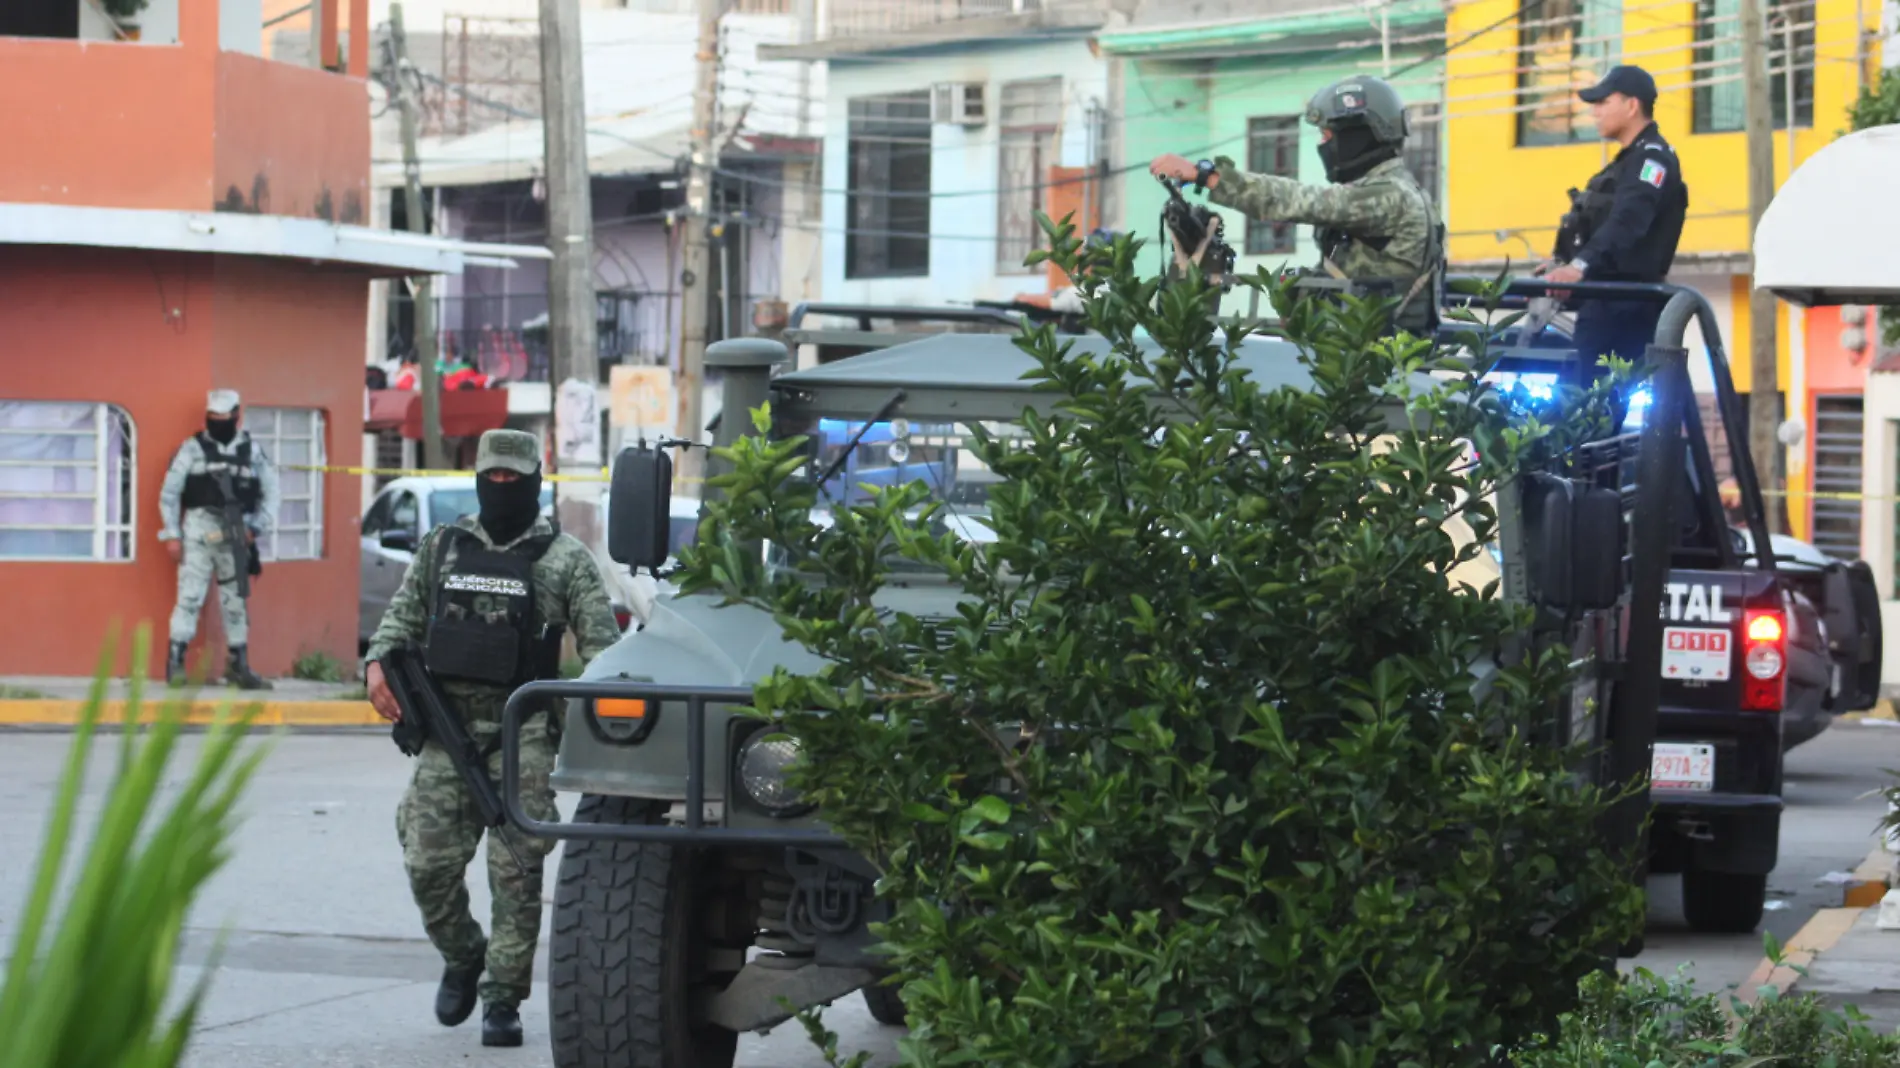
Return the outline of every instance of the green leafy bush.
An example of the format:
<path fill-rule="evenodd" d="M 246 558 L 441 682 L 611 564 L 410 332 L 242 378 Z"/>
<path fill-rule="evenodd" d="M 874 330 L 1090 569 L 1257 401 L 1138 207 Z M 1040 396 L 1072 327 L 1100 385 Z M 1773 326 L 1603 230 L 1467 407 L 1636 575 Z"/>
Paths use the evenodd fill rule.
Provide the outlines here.
<path fill-rule="evenodd" d="M 150 728 L 138 729 L 150 633 L 141 627 L 134 642 L 131 684 L 117 769 L 73 880 L 53 907 L 68 852 L 75 839 L 89 837 L 75 827 L 75 814 L 103 703 L 114 650 L 109 642 L 77 729 L 51 810 L 47 834 L 0 992 L 0 1068 L 169 1068 L 179 1062 L 205 990 L 199 984 L 173 1019 L 163 1020 L 182 924 L 197 892 L 226 859 L 238 799 L 263 752 L 239 753 L 255 710 L 220 718 L 204 738 L 196 764 L 179 777 L 170 765 L 188 706 L 180 701 L 164 703 Z M 160 785 L 177 788 L 168 805 L 160 807 Z"/>
<path fill-rule="evenodd" d="M 1900 1036 L 1876 1033 L 1855 1009 L 1836 1013 L 1810 994 L 1784 998 L 1769 988 L 1753 1006 L 1730 996 L 1726 1008 L 1719 995 L 1698 993 L 1684 966 L 1675 977 L 1661 977 L 1641 968 L 1626 979 L 1598 974 L 1585 980 L 1581 1007 L 1563 1018 L 1557 1034 L 1515 1060 L 1516 1068 L 1889 1068 L 1900 1063 Z M 1781 962 L 1780 946 L 1768 936 L 1769 958 Z"/>
<path fill-rule="evenodd" d="M 311 650 L 300 653 L 292 663 L 292 677 L 302 680 L 325 682 L 334 682 L 343 681 L 344 671 L 341 663 L 329 654 L 319 650 Z"/>
<path fill-rule="evenodd" d="M 985 433 L 973 450 L 997 477 L 984 518 L 996 541 L 977 546 L 946 531 L 922 484 L 893 488 L 817 527 L 803 440 L 741 439 L 697 546 L 683 551 L 683 586 L 763 607 L 828 665 L 813 678 L 780 673 L 755 687 L 755 705 L 805 746 L 795 778 L 831 824 L 877 863 L 895 918 L 880 928 L 910 1012 L 909 1064 L 1030 1068 L 1105 1065 L 1481 1065 L 1552 1026 L 1604 952 L 1636 929 L 1641 903 L 1594 830 L 1606 798 L 1572 780 L 1563 754 L 1527 740 L 1567 680 L 1560 654 L 1524 658 L 1474 693 L 1472 671 L 1527 621 L 1514 607 L 1450 579 L 1453 569 L 1481 562 L 1497 522 L 1486 496 L 1538 451 L 1562 447 L 1551 425 L 1513 416 L 1469 364 L 1418 340 L 1379 341 L 1380 307 L 1300 302 L 1262 276 L 1316 386 L 1266 391 L 1232 366 L 1239 333 L 1216 337 L 1198 278 L 1165 291 L 1135 275 L 1139 241 L 1081 249 L 1068 228 L 1051 228 L 1055 258 L 1081 283 L 1089 324 L 1110 346 L 1086 354 L 1046 327 L 1018 338 L 1056 407 L 1021 417 L 1018 437 Z M 879 608 L 879 597 L 898 560 L 938 570 L 962 595 L 957 614 L 932 619 Z M 1397 397 L 1410 421 L 1388 436 L 1378 412 Z M 1600 428 L 1600 393 L 1564 427 Z M 766 570 L 755 539 L 769 539 L 793 566 Z M 1440 372 L 1437 386 L 1412 389 L 1406 372 Z"/>

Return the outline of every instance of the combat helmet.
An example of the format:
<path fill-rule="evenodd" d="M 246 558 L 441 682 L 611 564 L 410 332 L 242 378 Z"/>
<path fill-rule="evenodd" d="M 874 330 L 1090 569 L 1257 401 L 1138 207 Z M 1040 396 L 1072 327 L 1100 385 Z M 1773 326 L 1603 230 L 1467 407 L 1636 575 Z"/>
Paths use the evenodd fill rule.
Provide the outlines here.
<path fill-rule="evenodd" d="M 1376 144 L 1395 147 L 1402 146 L 1410 129 L 1404 103 L 1396 90 L 1384 79 L 1368 76 L 1354 76 L 1338 80 L 1320 89 L 1307 104 L 1305 118 L 1308 123 L 1336 134 L 1355 127 L 1366 128 Z"/>

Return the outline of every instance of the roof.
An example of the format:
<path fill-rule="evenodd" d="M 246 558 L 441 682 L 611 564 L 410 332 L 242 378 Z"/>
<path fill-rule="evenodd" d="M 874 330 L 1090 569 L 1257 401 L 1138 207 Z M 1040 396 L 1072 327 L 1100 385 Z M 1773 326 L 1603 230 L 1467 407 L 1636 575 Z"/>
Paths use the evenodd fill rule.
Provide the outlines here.
<path fill-rule="evenodd" d="M 651 14 L 636 9 L 586 9 L 581 12 L 587 155 L 592 175 L 675 171 L 689 150 L 696 66 L 698 23 L 697 16 Z M 800 90 L 777 68 L 765 68 L 757 56 L 762 44 L 797 40 L 798 26 L 794 16 L 728 14 L 721 19 L 723 46 L 720 80 L 721 150 L 750 150 L 749 137 L 763 137 L 781 149 L 785 139 L 799 137 L 798 108 L 787 100 Z M 544 173 L 544 130 L 540 119 L 519 116 L 464 136 L 420 138 L 416 147 L 424 187 L 477 185 L 530 179 Z M 400 158 L 382 158 L 390 149 L 382 148 L 371 178 L 376 187 L 399 187 L 405 179 Z M 823 101 L 823 71 L 813 70 L 810 98 Z M 812 131 L 822 128 L 822 103 L 808 109 Z"/>
<path fill-rule="evenodd" d="M 939 334 L 779 376 L 771 381 L 775 390 L 813 390 L 825 394 L 821 405 L 827 413 L 867 415 L 881 407 L 893 389 L 903 388 L 909 395 L 901 412 L 925 411 L 967 419 L 1013 419 L 1038 396 L 1055 399 L 1022 376 L 1037 366 L 1034 358 L 1017 346 L 1011 335 Z M 1313 389 L 1313 378 L 1299 358 L 1300 348 L 1292 343 L 1255 336 L 1241 342 L 1236 361 L 1266 391 L 1287 387 L 1304 391 Z M 1063 338 L 1074 353 L 1100 357 L 1110 351 L 1110 343 L 1103 337 L 1093 335 Z M 1412 377 L 1419 388 L 1433 388 L 1439 381 L 1421 373 Z M 1142 349 L 1153 356 L 1162 350 L 1157 343 L 1144 339 Z M 927 391 L 938 396 L 917 396 Z"/>
<path fill-rule="evenodd" d="M 546 247 L 479 243 L 287 216 L 0 202 L 0 244 L 131 248 L 192 253 L 255 256 L 319 262 L 360 269 L 368 275 L 386 277 L 428 274 L 461 274 L 466 265 L 516 266 L 518 260 L 549 260 L 553 255 Z"/>
<path fill-rule="evenodd" d="M 1107 53 L 1130 56 L 1153 55 L 1173 58 L 1264 55 L 1311 50 L 1327 43 L 1337 46 L 1363 41 L 1375 50 L 1380 40 L 1380 8 L 1334 0 L 1276 0 L 1268 12 L 1251 0 L 1147 0 L 1129 23 L 1100 35 L 1101 46 Z M 1443 23 L 1445 7 L 1436 0 L 1394 0 L 1384 13 L 1392 27 Z"/>
<path fill-rule="evenodd" d="M 870 32 L 833 33 L 807 43 L 775 44 L 763 47 L 758 54 L 763 60 L 840 61 L 902 54 L 949 51 L 1004 42 L 1044 39 L 1069 35 L 1081 37 L 1102 27 L 1109 19 L 1109 5 L 1095 0 L 1045 0 L 1040 4 L 1013 13 L 964 15 L 925 20 L 915 25 L 903 25 L 901 13 L 895 13 L 892 29 Z"/>
<path fill-rule="evenodd" d="M 1802 163 L 1778 190 L 1759 223 L 1754 236 L 1755 284 L 1769 289 L 1782 299 L 1805 306 L 1891 302 L 1900 296 L 1900 210 L 1891 192 L 1895 174 L 1900 174 L 1900 124 L 1861 130 L 1828 144 Z"/>

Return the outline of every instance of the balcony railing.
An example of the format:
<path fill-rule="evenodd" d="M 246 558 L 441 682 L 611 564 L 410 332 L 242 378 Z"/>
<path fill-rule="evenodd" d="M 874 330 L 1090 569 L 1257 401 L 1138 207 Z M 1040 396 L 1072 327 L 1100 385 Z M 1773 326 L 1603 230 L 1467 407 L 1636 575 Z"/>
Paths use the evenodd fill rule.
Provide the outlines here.
<path fill-rule="evenodd" d="M 997 17 L 1033 12 L 1043 8 L 1048 0 L 829 0 L 825 32 L 830 37 L 857 37 L 914 31 L 966 19 Z"/>

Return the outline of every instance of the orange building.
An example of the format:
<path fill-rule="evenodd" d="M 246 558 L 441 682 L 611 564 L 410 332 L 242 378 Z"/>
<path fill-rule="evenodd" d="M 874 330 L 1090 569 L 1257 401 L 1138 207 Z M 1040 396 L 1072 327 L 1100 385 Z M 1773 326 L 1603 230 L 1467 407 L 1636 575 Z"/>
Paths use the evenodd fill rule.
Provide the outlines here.
<path fill-rule="evenodd" d="M 175 571 L 159 541 L 158 489 L 175 448 L 201 425 L 207 389 L 241 390 L 247 426 L 281 467 L 282 500 L 251 603 L 253 666 L 263 674 L 285 673 L 298 654 L 323 651 L 346 665 L 356 661 L 359 499 L 356 479 L 313 469 L 359 464 L 366 403 L 363 364 L 370 279 L 460 272 L 466 259 L 547 255 L 543 249 L 494 249 L 365 228 L 369 190 L 368 33 L 350 33 L 345 57 L 337 48 L 341 25 L 368 26 L 368 0 L 317 0 L 329 70 L 262 59 L 258 0 L 149 0 L 138 31 L 101 33 L 42 5 L 0 17 L 0 140 L 0 337 L 0 567 L 0 675 L 89 675 L 109 625 L 151 621 L 160 652 L 175 593 Z M 210 597 L 193 654 L 222 664 L 222 625 Z"/>

